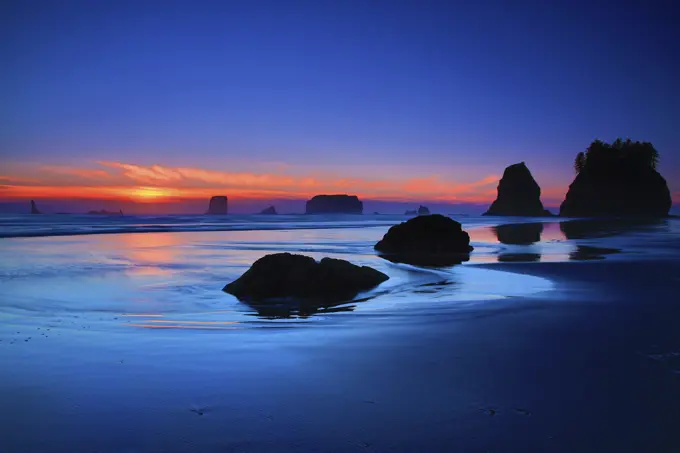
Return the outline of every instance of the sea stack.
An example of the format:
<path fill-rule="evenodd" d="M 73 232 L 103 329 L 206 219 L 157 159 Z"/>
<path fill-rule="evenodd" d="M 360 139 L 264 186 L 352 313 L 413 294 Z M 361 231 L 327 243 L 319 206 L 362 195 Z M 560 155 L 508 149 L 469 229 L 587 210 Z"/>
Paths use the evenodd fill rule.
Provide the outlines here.
<path fill-rule="evenodd" d="M 228 212 L 228 198 L 225 196 L 214 196 L 210 199 L 208 211 L 207 210 L 206 214 L 211 215 L 226 215 Z"/>
<path fill-rule="evenodd" d="M 260 214 L 265 215 L 275 215 L 278 213 L 273 205 L 267 208 L 263 209 L 260 213 Z"/>
<path fill-rule="evenodd" d="M 34 200 L 31 200 L 30 205 L 31 203 L 31 214 L 41 214 L 41 213 L 38 209 Z"/>
<path fill-rule="evenodd" d="M 306 214 L 363 214 L 363 204 L 355 195 L 338 194 L 340 195 L 317 195 L 306 202 Z"/>
<path fill-rule="evenodd" d="M 429 209 L 425 206 L 420 205 L 417 211 L 417 214 L 420 215 L 429 215 L 430 213 Z"/>
<path fill-rule="evenodd" d="M 651 143 L 626 141 L 620 139 L 611 144 L 597 140 L 590 145 L 586 152 L 578 154 L 574 166 L 578 174 L 569 187 L 566 197 L 560 208 L 560 215 L 570 217 L 666 217 L 669 213 L 672 203 L 671 195 L 666 181 L 655 168 L 658 158 L 658 154 Z"/>
<path fill-rule="evenodd" d="M 540 199 L 541 190 L 525 163 L 521 162 L 510 166 L 506 168 L 497 188 L 497 197 L 488 210 L 484 215 L 511 216 L 551 216 L 550 212 L 545 210 Z"/>

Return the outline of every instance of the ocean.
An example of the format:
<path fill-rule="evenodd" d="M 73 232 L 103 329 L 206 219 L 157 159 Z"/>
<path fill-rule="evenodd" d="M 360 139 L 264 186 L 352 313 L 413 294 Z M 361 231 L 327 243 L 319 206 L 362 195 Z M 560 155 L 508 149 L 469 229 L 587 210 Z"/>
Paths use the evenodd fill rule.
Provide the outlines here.
<path fill-rule="evenodd" d="M 618 230 L 609 223 L 575 227 L 544 219 L 456 217 L 470 234 L 474 250 L 469 261 L 449 268 L 422 268 L 389 262 L 377 256 L 372 247 L 391 226 L 407 218 L 389 215 L 333 216 L 278 215 L 178 216 L 13 215 L 0 217 L 0 355 L 2 359 L 0 390 L 5 415 L 2 451 L 100 451 L 104 452 L 191 451 L 374 451 L 366 445 L 383 445 L 375 451 L 391 451 L 387 425 L 403 429 L 420 416 L 432 421 L 465 409 L 485 410 L 484 397 L 472 380 L 464 385 L 470 393 L 461 395 L 453 388 L 445 403 L 421 394 L 420 386 L 446 386 L 439 376 L 416 376 L 408 363 L 417 356 L 400 357 L 401 365 L 363 345 L 379 344 L 383 351 L 403 347 L 400 342 L 415 334 L 424 339 L 450 322 L 448 329 L 463 330 L 453 321 L 557 307 L 569 300 L 557 279 L 524 270 L 523 265 L 675 259 L 680 230 L 677 219 L 623 225 Z M 314 311 L 266 310 L 244 304 L 221 290 L 264 254 L 286 251 L 319 258 L 330 256 L 373 267 L 391 276 L 387 282 L 347 303 Z M 396 379 L 384 390 L 356 364 L 339 368 L 343 355 L 383 366 L 385 379 Z M 371 417 L 384 418 L 386 425 L 377 426 Z M 407 407 L 402 414 L 386 414 L 398 407 Z M 473 336 L 462 340 L 474 345 Z M 495 355 L 486 360 L 506 360 Z"/>

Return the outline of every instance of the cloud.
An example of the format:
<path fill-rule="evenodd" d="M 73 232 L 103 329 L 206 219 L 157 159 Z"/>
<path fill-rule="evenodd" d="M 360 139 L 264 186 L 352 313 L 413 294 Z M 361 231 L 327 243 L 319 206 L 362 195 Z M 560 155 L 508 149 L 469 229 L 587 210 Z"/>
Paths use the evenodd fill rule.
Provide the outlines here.
<path fill-rule="evenodd" d="M 338 177 L 332 174 L 318 171 L 292 175 L 283 171 L 275 173 L 234 172 L 188 167 L 178 167 L 159 165 L 142 165 L 131 163 L 111 161 L 100 161 L 100 168 L 87 168 L 64 166 L 41 166 L 31 171 L 31 178 L 20 175 L 3 177 L 0 182 L 8 186 L 4 193 L 16 197 L 41 196 L 41 193 L 64 197 L 89 197 L 96 193 L 108 197 L 153 198 L 149 194 L 157 194 L 159 199 L 206 197 L 215 194 L 223 194 L 239 198 L 306 198 L 319 193 L 352 193 L 366 199 L 401 201 L 487 201 L 493 198 L 499 175 L 489 175 L 479 180 L 458 182 L 447 179 L 438 174 L 407 178 L 401 176 L 351 177 Z"/>

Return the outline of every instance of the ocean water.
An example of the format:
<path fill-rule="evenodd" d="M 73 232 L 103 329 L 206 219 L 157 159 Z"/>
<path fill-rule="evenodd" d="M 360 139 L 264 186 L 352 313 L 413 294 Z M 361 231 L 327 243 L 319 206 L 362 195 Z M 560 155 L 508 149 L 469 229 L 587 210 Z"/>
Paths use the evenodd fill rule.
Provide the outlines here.
<path fill-rule="evenodd" d="M 126 217 L 43 215 L 0 217 L 0 358 L 0 395 L 5 413 L 0 451 L 101 451 L 105 452 L 188 451 L 311 451 L 309 440 L 319 438 L 319 429 L 324 428 L 324 451 L 364 451 L 360 439 L 335 431 L 323 398 L 340 398 L 334 389 L 338 379 L 356 379 L 355 374 L 319 365 L 338 353 L 361 356 L 361 342 L 381 342 L 445 318 L 512 309 L 517 300 L 549 300 L 556 284 L 550 279 L 478 266 L 487 263 L 600 260 L 644 257 L 652 236 L 668 254 L 669 241 L 677 244 L 678 226 L 674 220 L 628 227 L 625 248 L 611 225 L 569 229 L 557 222 L 539 224 L 539 219 L 500 219 L 514 227 L 498 227 L 499 218 L 459 217 L 476 248 L 469 261 L 453 267 L 430 269 L 391 263 L 377 256 L 372 247 L 392 225 L 406 219 L 402 216 L 204 216 Z M 221 291 L 222 287 L 242 274 L 256 259 L 268 253 L 282 251 L 340 258 L 377 268 L 391 277 L 387 282 L 349 302 L 314 312 L 257 310 Z M 349 402 L 336 416 L 355 419 L 367 402 Z M 646 246 L 635 251 L 635 237 L 646 238 Z M 431 410 L 445 410 L 432 402 Z"/>

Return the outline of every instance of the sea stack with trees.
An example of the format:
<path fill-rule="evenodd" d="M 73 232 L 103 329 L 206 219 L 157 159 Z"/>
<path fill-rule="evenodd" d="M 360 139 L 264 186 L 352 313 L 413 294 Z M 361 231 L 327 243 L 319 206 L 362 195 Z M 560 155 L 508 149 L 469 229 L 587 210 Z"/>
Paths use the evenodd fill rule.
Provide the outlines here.
<path fill-rule="evenodd" d="M 511 165 L 506 168 L 497 188 L 497 197 L 488 210 L 484 215 L 509 216 L 551 216 L 552 214 L 544 208 L 540 199 L 541 191 L 540 187 L 535 180 L 524 162 Z"/>
<path fill-rule="evenodd" d="M 363 214 L 363 203 L 356 195 L 338 194 L 332 195 L 317 195 L 306 202 L 306 214 Z"/>
<path fill-rule="evenodd" d="M 617 139 L 611 144 L 598 140 L 593 141 L 585 152 L 578 153 L 574 162 L 575 178 L 569 187 L 566 197 L 560 208 L 560 215 L 570 217 L 666 217 L 672 205 L 671 195 L 666 181 L 656 169 L 659 161 L 659 154 L 652 143 Z"/>

